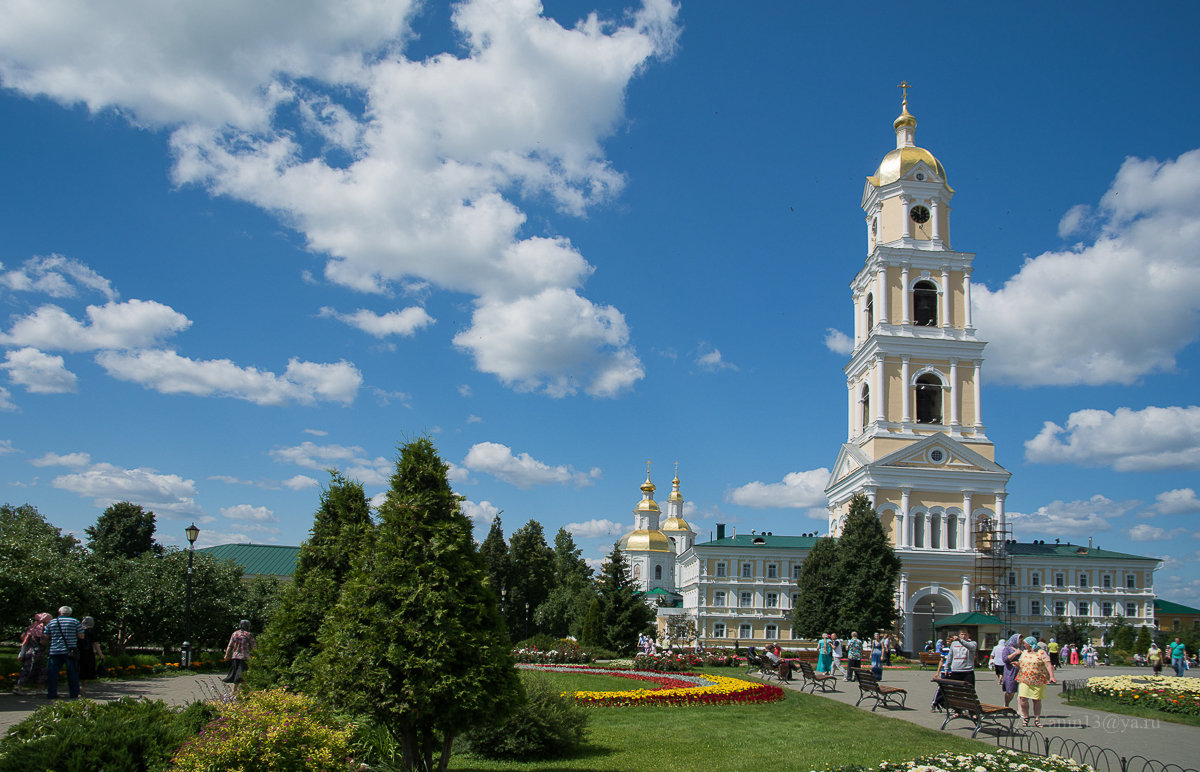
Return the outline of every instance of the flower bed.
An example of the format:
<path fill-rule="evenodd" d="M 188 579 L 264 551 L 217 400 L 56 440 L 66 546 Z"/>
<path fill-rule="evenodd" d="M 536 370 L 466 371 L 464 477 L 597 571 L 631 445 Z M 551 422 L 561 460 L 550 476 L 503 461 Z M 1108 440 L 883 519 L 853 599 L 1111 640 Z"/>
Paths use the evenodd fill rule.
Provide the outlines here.
<path fill-rule="evenodd" d="M 638 653 L 632 662 L 635 669 L 649 671 L 682 672 L 705 666 L 718 667 L 737 667 L 745 664 L 745 658 L 721 651 L 696 652 L 666 650 L 653 655 Z"/>
<path fill-rule="evenodd" d="M 1200 717 L 1200 679 L 1148 675 L 1144 676 L 1119 676 L 1095 677 L 1087 679 L 1087 689 L 1092 694 L 1125 705 L 1148 707 L 1166 712 Z"/>
<path fill-rule="evenodd" d="M 514 659 L 519 663 L 546 664 L 557 664 L 588 663 L 593 661 L 591 654 L 582 650 L 576 642 L 565 639 L 556 643 L 553 649 L 540 649 L 536 647 L 521 648 L 513 650 Z"/>
<path fill-rule="evenodd" d="M 182 672 L 177 662 L 160 663 L 150 664 L 134 664 L 119 666 L 109 666 L 103 678 L 108 679 L 119 679 L 167 674 L 174 674 Z M 196 672 L 218 670 L 223 669 L 228 664 L 217 659 L 193 660 L 191 671 Z M 16 685 L 19 675 L 19 671 L 8 674 L 0 674 L 0 689 L 9 689 Z M 60 682 L 65 683 L 65 669 L 60 669 Z M 33 685 L 26 688 L 34 689 L 43 688 L 43 686 Z"/>
<path fill-rule="evenodd" d="M 1011 772 L 1016 769 L 1025 772 L 1092 772 L 1092 767 L 1055 755 L 1044 757 L 1029 756 L 1009 750 L 1002 750 L 997 752 L 965 755 L 957 755 L 946 753 L 927 756 L 905 761 L 885 761 L 874 767 L 850 767 L 828 768 L 822 772 L 849 772 L 853 770 L 869 770 L 883 772 Z"/>
<path fill-rule="evenodd" d="M 571 695 L 582 705 L 593 707 L 621 707 L 643 705 L 669 705 L 673 706 L 739 704 L 770 702 L 782 699 L 784 692 L 780 687 L 716 675 L 693 673 L 684 674 L 647 671 L 631 671 L 608 668 L 586 668 L 572 667 L 569 672 L 586 672 L 626 678 L 653 683 L 655 688 L 642 688 L 625 691 L 576 691 Z M 559 669 L 554 667 L 532 669 L 553 671 Z"/>

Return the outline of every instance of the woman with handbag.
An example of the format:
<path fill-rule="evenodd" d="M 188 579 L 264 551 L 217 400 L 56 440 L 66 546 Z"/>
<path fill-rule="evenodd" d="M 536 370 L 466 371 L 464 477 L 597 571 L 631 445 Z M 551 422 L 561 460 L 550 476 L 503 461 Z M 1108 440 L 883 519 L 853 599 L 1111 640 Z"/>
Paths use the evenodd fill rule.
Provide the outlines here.
<path fill-rule="evenodd" d="M 49 613 L 43 612 L 36 615 L 21 637 L 18 658 L 21 668 L 17 683 L 12 692 L 19 695 L 24 693 L 23 689 L 31 684 L 36 685 L 46 682 L 47 642 L 45 636 L 45 626 L 52 618 Z"/>
<path fill-rule="evenodd" d="M 1037 639 L 1031 636 L 1023 639 L 1023 650 L 1018 661 L 1018 672 L 1016 678 L 1018 685 L 1018 712 L 1025 726 L 1029 725 L 1031 706 L 1035 726 L 1041 727 L 1040 719 L 1042 702 L 1045 697 L 1047 684 L 1055 683 L 1055 677 L 1048 653 L 1039 649 Z"/>

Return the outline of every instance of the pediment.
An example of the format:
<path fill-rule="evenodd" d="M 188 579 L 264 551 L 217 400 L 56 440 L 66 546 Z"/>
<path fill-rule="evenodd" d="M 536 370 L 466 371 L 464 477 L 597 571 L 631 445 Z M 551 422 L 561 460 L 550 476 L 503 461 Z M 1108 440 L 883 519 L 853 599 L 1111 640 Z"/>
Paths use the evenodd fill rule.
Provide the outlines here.
<path fill-rule="evenodd" d="M 841 447 L 830 477 L 830 486 L 862 468 L 871 464 L 871 459 L 856 445 L 846 443 Z"/>
<path fill-rule="evenodd" d="M 875 467 L 940 470 L 998 473 L 1008 474 L 1006 469 L 945 434 L 939 433 L 925 438 L 879 459 L 874 463 Z"/>

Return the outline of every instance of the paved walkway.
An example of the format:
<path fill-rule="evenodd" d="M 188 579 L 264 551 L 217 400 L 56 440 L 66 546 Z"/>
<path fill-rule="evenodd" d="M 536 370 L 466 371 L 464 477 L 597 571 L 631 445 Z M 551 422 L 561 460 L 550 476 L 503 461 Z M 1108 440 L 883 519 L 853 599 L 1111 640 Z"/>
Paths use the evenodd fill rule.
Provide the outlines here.
<path fill-rule="evenodd" d="M 1187 769 L 1200 769 L 1200 728 L 1169 722 L 1085 709 L 1065 703 L 1060 685 L 1050 685 L 1042 707 L 1042 734 L 1111 749 L 1127 759 L 1138 756 Z M 938 730 L 944 718 L 944 713 L 931 711 L 930 706 L 936 685 L 930 682 L 935 673 L 931 670 L 907 669 L 886 669 L 881 684 L 908 690 L 906 709 L 879 706 L 875 713 Z M 1097 676 L 1128 675 L 1150 675 L 1147 668 L 1119 667 L 1069 667 L 1055 669 L 1059 682 Z M 1003 705 L 1003 695 L 991 671 L 978 670 L 976 674 L 977 693 L 983 702 Z M 815 694 L 852 705 L 859 699 L 859 690 L 856 684 L 839 679 L 836 692 L 822 693 L 818 687 Z M 968 721 L 958 720 L 950 723 L 945 730 L 968 738 L 973 728 Z M 976 739 L 995 745 L 998 730 L 985 724 Z M 800 690 L 800 674 L 797 669 L 794 681 L 783 686 Z M 860 709 L 869 710 L 874 700 L 862 701 Z M 1023 730 L 1018 719 L 1017 732 L 1035 731 L 1033 727 Z M 1016 708 L 1015 697 L 1011 705 Z"/>

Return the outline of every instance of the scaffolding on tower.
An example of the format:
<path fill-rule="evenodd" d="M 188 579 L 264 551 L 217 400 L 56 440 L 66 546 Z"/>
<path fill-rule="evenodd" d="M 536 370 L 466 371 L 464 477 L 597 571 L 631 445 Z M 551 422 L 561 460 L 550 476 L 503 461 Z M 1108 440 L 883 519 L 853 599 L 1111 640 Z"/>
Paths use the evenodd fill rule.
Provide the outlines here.
<path fill-rule="evenodd" d="M 972 610 L 997 617 L 1000 621 L 1002 631 L 1009 632 L 1009 608 L 1010 592 L 1013 588 L 1012 555 L 1009 545 L 1012 540 L 1011 526 L 989 518 L 980 518 L 975 531 L 975 573 L 973 587 Z"/>

